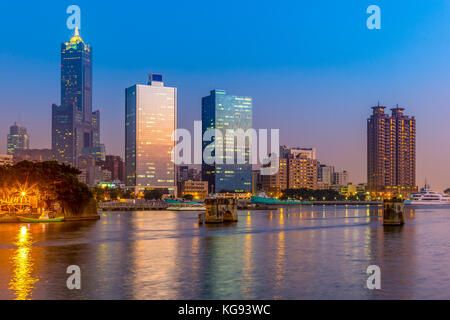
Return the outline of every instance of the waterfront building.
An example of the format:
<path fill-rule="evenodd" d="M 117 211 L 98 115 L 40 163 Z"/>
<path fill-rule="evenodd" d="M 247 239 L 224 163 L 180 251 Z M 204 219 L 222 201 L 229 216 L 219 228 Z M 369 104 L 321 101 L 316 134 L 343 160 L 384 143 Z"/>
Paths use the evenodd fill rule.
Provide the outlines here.
<path fill-rule="evenodd" d="M 180 191 L 181 197 L 183 197 L 187 195 L 191 195 L 196 199 L 204 199 L 207 197 L 208 193 L 208 182 L 206 181 L 196 181 L 189 180 L 181 182 L 181 186 Z"/>
<path fill-rule="evenodd" d="M 291 148 L 287 146 L 281 146 L 280 148 L 279 171 L 275 174 L 262 176 L 262 190 L 272 195 L 280 195 L 281 192 L 286 189 L 298 189 L 302 188 L 313 189 L 318 189 L 318 174 L 319 162 L 315 159 L 316 155 L 315 148 Z M 272 164 L 267 165 L 271 166 Z"/>
<path fill-rule="evenodd" d="M 349 182 L 349 173 L 345 170 L 341 172 L 334 172 L 333 175 L 333 184 L 339 186 L 346 186 Z"/>
<path fill-rule="evenodd" d="M 125 160 L 126 182 L 127 186 L 140 190 L 149 189 L 155 189 L 168 190 L 171 194 L 176 195 L 176 175 L 175 164 L 172 160 L 172 154 L 175 144 L 171 137 L 177 126 L 177 88 L 165 86 L 162 75 L 156 74 L 151 74 L 147 85 L 137 84 L 125 89 L 126 112 L 125 127 Z"/>
<path fill-rule="evenodd" d="M 75 34 L 68 42 L 61 43 L 61 103 L 59 106 L 55 104 L 52 105 L 52 149 L 58 162 L 76 166 L 77 158 L 83 155 L 83 148 L 99 147 L 100 143 L 100 134 L 99 130 L 100 112 L 98 111 L 92 112 L 92 48 L 82 40 L 77 28 Z"/>
<path fill-rule="evenodd" d="M 318 173 L 317 178 L 318 182 L 317 185 L 318 189 L 327 189 L 333 184 L 334 174 L 334 170 L 335 172 L 334 166 L 324 165 L 326 164 L 320 164 L 318 167 Z"/>
<path fill-rule="evenodd" d="M 13 165 L 13 157 L 12 155 L 4 154 L 0 154 L 0 166 L 11 165 Z"/>
<path fill-rule="evenodd" d="M 215 155 L 217 159 L 221 159 L 213 164 L 206 164 L 203 158 L 202 171 L 202 180 L 209 182 L 210 193 L 224 193 L 228 192 L 241 193 L 251 192 L 252 188 L 252 166 L 249 160 L 249 152 L 251 144 L 251 139 L 246 138 L 246 145 L 242 148 L 238 148 L 235 137 L 234 140 L 234 147 L 232 151 L 235 155 L 234 160 L 234 164 L 226 164 L 226 130 L 236 130 L 240 129 L 246 131 L 252 128 L 252 98 L 243 96 L 229 95 L 223 90 L 212 90 L 208 96 L 202 98 L 202 131 L 203 136 L 207 130 L 213 129 L 217 129 L 221 131 L 223 136 L 223 141 L 217 140 L 218 148 L 211 147 L 212 141 L 203 141 L 202 150 Z M 243 164 L 237 164 L 237 154 L 244 154 L 245 160 Z M 216 156 L 217 149 L 222 149 L 223 153 Z M 215 149 L 212 152 L 210 148 Z"/>
<path fill-rule="evenodd" d="M 308 155 L 300 152 L 297 156 L 291 155 L 287 158 L 288 178 L 288 189 L 299 189 L 303 188 L 312 189 L 317 189 L 317 173 L 319 164 L 317 160 L 311 159 Z"/>
<path fill-rule="evenodd" d="M 346 185 L 341 185 L 340 188 L 339 192 L 343 195 L 347 196 L 356 195 L 358 191 L 358 186 L 350 183 Z"/>
<path fill-rule="evenodd" d="M 407 194 L 417 189 L 415 180 L 416 168 L 416 143 L 415 139 L 416 133 L 416 125 L 415 118 L 404 115 L 404 108 L 397 107 L 391 109 L 392 115 L 387 115 L 384 111 L 386 107 L 378 105 L 379 106 L 372 107 L 373 113 L 367 121 L 367 168 L 368 190 L 376 193 Z"/>
<path fill-rule="evenodd" d="M 27 133 L 27 128 L 16 123 L 10 127 L 10 132 L 7 137 L 7 154 L 9 155 L 13 155 L 16 150 L 25 150 L 29 149 L 29 136 Z"/>
<path fill-rule="evenodd" d="M 362 183 L 361 183 L 357 185 L 357 193 L 366 193 L 367 185 L 368 184 Z"/>

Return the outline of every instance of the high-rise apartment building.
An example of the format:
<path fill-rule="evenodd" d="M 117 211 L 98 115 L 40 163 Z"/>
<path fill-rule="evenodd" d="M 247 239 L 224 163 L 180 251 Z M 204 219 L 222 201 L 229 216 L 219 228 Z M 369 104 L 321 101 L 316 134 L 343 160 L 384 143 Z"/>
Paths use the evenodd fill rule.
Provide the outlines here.
<path fill-rule="evenodd" d="M 278 194 L 286 189 L 302 189 L 300 188 L 314 189 L 318 189 L 318 171 L 319 163 L 315 158 L 315 148 L 292 148 L 285 146 L 281 146 L 280 148 L 279 169 L 277 173 L 272 175 L 264 175 L 261 177 L 263 190 L 272 194 Z M 271 164 L 267 166 L 273 166 Z"/>
<path fill-rule="evenodd" d="M 76 166 L 78 157 L 82 156 L 84 148 L 98 147 L 100 143 L 99 123 L 100 119 L 99 111 L 92 113 L 92 48 L 87 44 L 83 40 L 79 34 L 78 29 L 75 29 L 75 35 L 67 42 L 62 43 L 61 48 L 61 105 L 52 104 L 52 149 L 56 158 L 60 162 Z"/>
<path fill-rule="evenodd" d="M 16 150 L 25 150 L 29 149 L 29 137 L 27 133 L 27 128 L 23 126 L 21 126 L 16 123 L 10 127 L 10 132 L 7 137 L 7 154 L 9 155 L 13 155 Z"/>
<path fill-rule="evenodd" d="M 398 107 L 391 109 L 392 115 L 384 114 L 385 106 L 379 106 L 372 107 L 373 113 L 367 121 L 367 168 L 368 190 L 371 192 L 386 192 L 396 194 L 406 194 L 416 189 L 415 173 L 416 155 L 416 143 L 415 139 L 416 131 L 416 127 L 415 118 L 404 115 L 404 108 Z"/>
<path fill-rule="evenodd" d="M 126 182 L 127 186 L 134 186 L 137 190 L 150 189 L 164 189 L 176 195 L 176 175 L 175 164 L 172 160 L 172 154 L 175 144 L 172 140 L 172 135 L 177 126 L 177 88 L 165 86 L 161 74 L 152 74 L 147 85 L 136 84 L 125 90 L 126 105 L 125 136 L 125 154 Z"/>
<path fill-rule="evenodd" d="M 308 154 L 300 153 L 297 156 L 292 155 L 287 158 L 288 178 L 288 189 L 299 189 L 303 188 L 312 189 L 317 189 L 317 180 L 318 166 L 319 164 L 317 160 L 309 158 Z"/>
<path fill-rule="evenodd" d="M 220 130 L 223 136 L 223 140 L 219 142 L 214 136 L 211 141 L 204 141 L 202 150 L 215 155 L 216 159 L 219 158 L 221 163 L 215 162 L 209 165 L 203 158 L 202 171 L 202 180 L 207 181 L 211 192 L 215 193 L 230 192 L 251 192 L 252 186 L 252 166 L 249 160 L 249 152 L 251 143 L 250 139 L 246 139 L 245 146 L 238 146 L 237 140 L 231 141 L 227 141 L 229 145 L 233 143 L 235 147 L 231 151 L 234 155 L 234 164 L 226 164 L 226 151 L 227 147 L 226 130 L 240 130 L 246 131 L 252 127 L 252 97 L 229 95 L 223 90 L 212 90 L 209 96 L 203 97 L 202 102 L 202 130 L 203 136 L 209 129 L 216 129 Z M 244 155 L 245 160 L 243 164 L 237 164 L 238 154 Z M 218 144 L 214 147 L 210 147 L 213 142 Z M 215 154 L 222 148 L 222 154 Z"/>

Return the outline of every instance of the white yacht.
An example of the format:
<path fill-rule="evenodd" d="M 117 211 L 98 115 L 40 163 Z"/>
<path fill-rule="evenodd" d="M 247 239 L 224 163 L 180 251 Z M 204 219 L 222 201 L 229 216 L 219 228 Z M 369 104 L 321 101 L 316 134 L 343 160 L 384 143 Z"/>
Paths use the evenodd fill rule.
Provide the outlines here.
<path fill-rule="evenodd" d="M 408 198 L 404 202 L 405 205 L 450 205 L 450 196 L 443 195 L 435 191 L 431 190 L 429 185 L 426 184 L 424 188 L 421 189 L 419 193 L 414 194 L 410 194 Z"/>

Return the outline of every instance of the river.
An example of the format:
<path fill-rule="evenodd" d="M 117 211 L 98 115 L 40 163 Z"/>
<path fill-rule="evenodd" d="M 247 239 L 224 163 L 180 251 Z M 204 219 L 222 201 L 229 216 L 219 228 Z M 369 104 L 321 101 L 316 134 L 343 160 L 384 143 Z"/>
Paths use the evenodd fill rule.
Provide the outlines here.
<path fill-rule="evenodd" d="M 450 207 L 406 209 L 406 225 L 399 227 L 382 227 L 381 207 L 351 206 L 304 206 L 255 211 L 239 211 L 239 223 L 219 225 L 199 225 L 196 212 L 149 211 L 145 212 L 101 212 L 101 220 L 95 221 L 44 224 L 0 224 L 0 299 L 450 299 Z M 381 290 L 370 290 L 366 288 L 368 265 L 378 265 L 381 271 Z M 69 290 L 66 285 L 67 269 L 71 265 L 78 265 L 81 271 L 81 290 Z"/>

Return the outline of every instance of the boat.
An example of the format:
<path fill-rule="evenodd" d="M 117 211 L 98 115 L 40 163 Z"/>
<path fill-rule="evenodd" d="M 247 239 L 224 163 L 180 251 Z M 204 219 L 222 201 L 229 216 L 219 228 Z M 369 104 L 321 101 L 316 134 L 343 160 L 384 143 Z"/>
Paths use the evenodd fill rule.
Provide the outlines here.
<path fill-rule="evenodd" d="M 425 184 L 424 188 L 421 189 L 419 193 L 411 194 L 408 197 L 404 202 L 405 205 L 450 205 L 450 197 L 439 193 L 430 189 L 432 188 L 427 184 Z"/>
<path fill-rule="evenodd" d="M 21 222 L 32 223 L 41 223 L 58 222 L 62 222 L 64 219 L 64 217 L 55 218 L 51 219 L 38 219 L 22 217 L 18 217 L 18 218 Z"/>
<path fill-rule="evenodd" d="M 32 223 L 41 223 L 58 222 L 62 222 L 64 219 L 64 217 L 53 218 L 49 218 L 48 214 L 47 213 L 43 213 L 39 218 L 30 218 L 18 216 L 18 218 L 21 222 Z"/>

